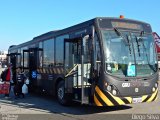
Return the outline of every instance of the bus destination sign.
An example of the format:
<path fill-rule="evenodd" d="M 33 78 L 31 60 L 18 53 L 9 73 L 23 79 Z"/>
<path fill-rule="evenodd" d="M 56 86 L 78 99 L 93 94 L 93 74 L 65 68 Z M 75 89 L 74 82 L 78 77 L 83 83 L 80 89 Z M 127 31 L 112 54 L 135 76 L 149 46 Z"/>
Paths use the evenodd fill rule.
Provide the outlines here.
<path fill-rule="evenodd" d="M 120 22 L 112 21 L 112 26 L 118 28 L 122 28 L 131 29 L 142 30 L 143 27 L 141 25 L 133 23 L 124 22 Z"/>

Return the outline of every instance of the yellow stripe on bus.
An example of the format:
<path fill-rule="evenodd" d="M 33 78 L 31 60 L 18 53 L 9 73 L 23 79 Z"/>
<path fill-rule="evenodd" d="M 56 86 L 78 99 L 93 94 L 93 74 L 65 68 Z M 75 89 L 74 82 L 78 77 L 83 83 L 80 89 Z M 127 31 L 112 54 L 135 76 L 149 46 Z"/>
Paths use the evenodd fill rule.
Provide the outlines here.
<path fill-rule="evenodd" d="M 96 105 L 99 106 L 103 106 L 99 101 L 95 95 L 94 96 L 94 100 Z"/>
<path fill-rule="evenodd" d="M 112 97 L 112 98 L 116 100 L 118 104 L 119 103 L 121 105 L 122 105 L 126 104 L 118 97 L 113 96 L 112 94 L 108 92 Z"/>
<path fill-rule="evenodd" d="M 54 73 L 54 68 L 51 68 L 51 71 L 53 75 Z"/>
<path fill-rule="evenodd" d="M 53 68 L 54 74 L 56 74 L 56 70 L 57 69 Z"/>
<path fill-rule="evenodd" d="M 113 106 L 114 105 L 105 95 L 98 87 L 97 85 L 96 88 L 95 88 L 97 93 L 102 100 L 109 106 Z"/>
<path fill-rule="evenodd" d="M 149 96 L 147 95 L 143 95 L 142 97 L 142 101 L 143 101 Z"/>
<path fill-rule="evenodd" d="M 153 100 L 155 97 L 158 91 L 158 88 L 147 101 L 148 102 L 154 101 Z"/>
<path fill-rule="evenodd" d="M 52 69 L 49 69 L 49 73 L 52 74 Z"/>
<path fill-rule="evenodd" d="M 123 97 L 129 101 L 130 104 L 132 102 L 132 98 L 130 97 Z"/>
<path fill-rule="evenodd" d="M 57 68 L 57 73 L 60 74 L 60 70 L 61 69 Z"/>

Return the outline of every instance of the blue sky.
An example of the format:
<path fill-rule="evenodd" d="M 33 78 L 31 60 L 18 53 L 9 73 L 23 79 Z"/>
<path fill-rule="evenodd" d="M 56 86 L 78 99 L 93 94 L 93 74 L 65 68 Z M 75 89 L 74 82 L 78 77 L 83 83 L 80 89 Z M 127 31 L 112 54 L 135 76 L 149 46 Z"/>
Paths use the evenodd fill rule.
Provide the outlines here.
<path fill-rule="evenodd" d="M 147 22 L 151 24 L 153 30 L 160 34 L 160 16 L 158 16 L 160 13 L 160 0 L 1 0 L 0 3 L 0 42 L 1 40 L 0 46 L 0 50 L 7 50 L 10 45 L 14 45 L 22 43 L 32 39 L 34 37 L 49 31 L 65 28 L 84 21 L 97 17 L 119 17 L 119 15 L 123 15 L 127 18 L 134 19 Z"/>

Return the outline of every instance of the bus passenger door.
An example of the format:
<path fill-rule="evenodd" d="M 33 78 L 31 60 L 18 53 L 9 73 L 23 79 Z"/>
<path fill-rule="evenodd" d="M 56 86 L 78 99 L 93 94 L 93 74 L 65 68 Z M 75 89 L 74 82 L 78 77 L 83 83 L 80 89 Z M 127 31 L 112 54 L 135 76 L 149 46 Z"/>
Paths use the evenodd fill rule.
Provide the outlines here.
<path fill-rule="evenodd" d="M 64 54 L 65 70 L 65 89 L 66 93 L 73 93 L 73 99 L 82 103 L 83 104 L 88 104 L 89 102 L 89 96 L 90 86 L 88 82 L 88 81 L 90 74 L 90 70 L 91 64 L 86 62 L 86 53 L 85 53 L 87 49 L 86 46 L 88 44 L 83 42 L 87 42 L 83 39 L 82 41 L 82 38 L 76 38 L 74 39 L 66 39 L 65 42 L 64 47 L 65 47 L 64 51 L 65 55 Z"/>
<path fill-rule="evenodd" d="M 80 39 L 78 38 L 76 39 L 65 39 L 64 42 L 64 62 L 65 78 L 65 92 L 68 93 L 72 94 L 73 92 L 73 99 L 80 100 L 80 96 L 78 95 L 81 95 L 76 92 L 76 88 L 78 88 L 78 65 L 79 65 L 77 61 L 78 59 L 78 49 L 77 49 L 79 45 Z"/>
<path fill-rule="evenodd" d="M 82 85 L 81 93 L 82 99 L 81 103 L 84 104 L 89 104 L 90 100 L 89 100 L 91 96 L 91 82 L 90 84 L 89 80 L 91 77 L 91 51 L 92 43 L 90 37 L 89 39 L 89 35 L 87 35 L 83 37 L 81 47 L 82 51 L 81 49 L 82 53 L 81 51 L 81 87 Z"/>
<path fill-rule="evenodd" d="M 36 48 L 31 48 L 28 50 L 23 50 L 23 67 L 24 71 L 28 71 L 29 75 L 28 73 L 28 76 L 31 81 L 32 86 L 33 85 L 37 85 L 37 70 L 40 65 L 41 62 L 40 61 L 41 59 L 39 57 L 42 51 L 42 49 Z"/>

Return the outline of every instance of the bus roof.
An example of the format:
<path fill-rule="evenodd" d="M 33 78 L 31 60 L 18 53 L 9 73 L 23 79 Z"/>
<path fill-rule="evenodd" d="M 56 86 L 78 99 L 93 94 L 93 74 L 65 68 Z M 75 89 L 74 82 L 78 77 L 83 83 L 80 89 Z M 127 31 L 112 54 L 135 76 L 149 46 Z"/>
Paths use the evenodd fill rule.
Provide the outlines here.
<path fill-rule="evenodd" d="M 98 20 L 103 19 L 108 20 L 106 19 L 111 20 L 122 20 L 122 19 L 118 18 L 110 17 L 97 17 L 93 19 L 92 19 L 76 25 L 60 30 L 56 30 L 45 33 L 41 35 L 35 37 L 31 40 L 21 44 L 17 45 L 15 45 L 9 48 L 10 50 L 21 47 L 24 47 L 29 44 L 37 42 L 48 39 L 52 38 L 56 36 L 58 36 L 69 33 L 70 32 L 74 32 L 76 30 L 83 28 L 88 27 L 94 24 L 95 22 L 96 24 Z M 123 17 L 123 21 L 128 21 L 141 23 L 145 24 L 149 24 L 144 22 L 131 19 L 124 18 Z"/>

